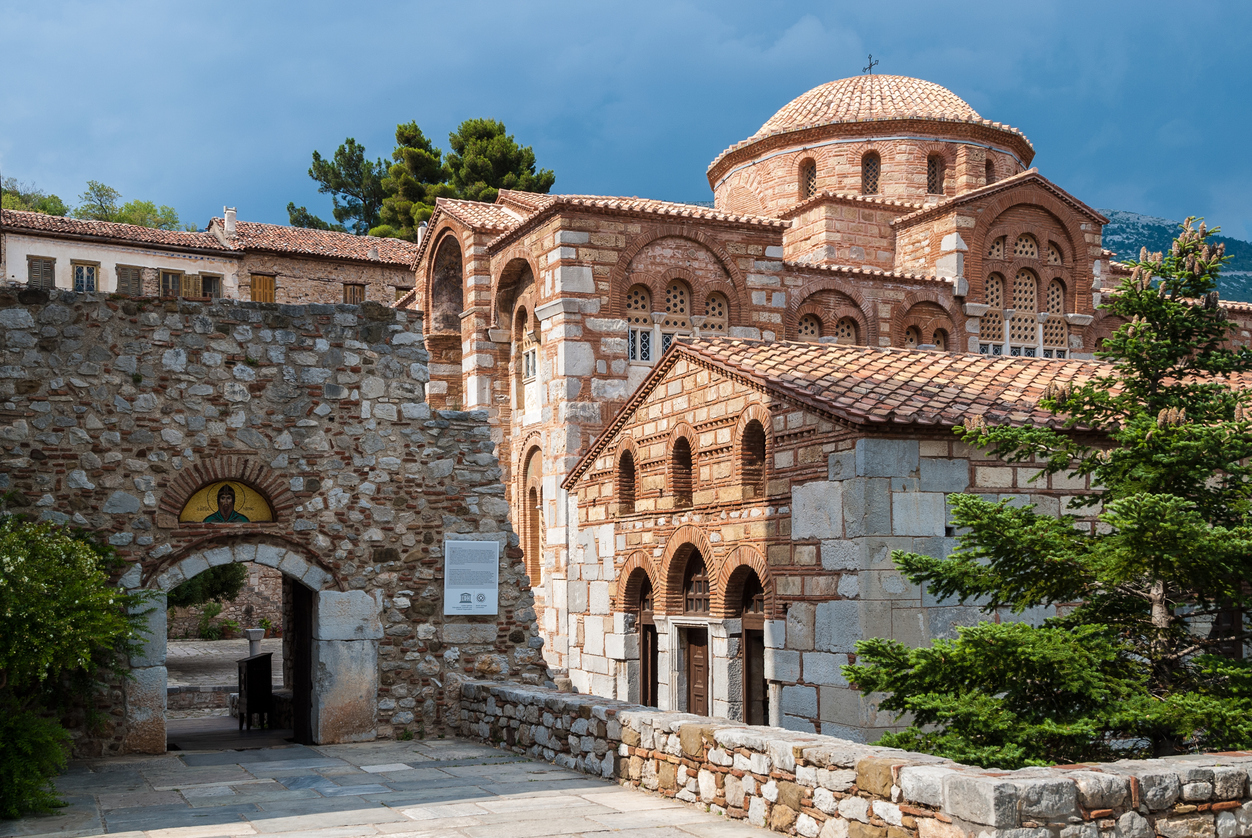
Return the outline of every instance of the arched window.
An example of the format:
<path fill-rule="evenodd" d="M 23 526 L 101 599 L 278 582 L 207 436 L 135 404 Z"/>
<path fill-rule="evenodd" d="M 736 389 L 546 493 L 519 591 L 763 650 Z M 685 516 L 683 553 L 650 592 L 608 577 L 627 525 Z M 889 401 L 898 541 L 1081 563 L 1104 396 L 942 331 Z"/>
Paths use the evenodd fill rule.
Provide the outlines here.
<path fill-rule="evenodd" d="M 1055 242 L 1049 242 L 1047 258 L 1047 264 L 1055 266 L 1061 266 L 1063 263 L 1061 252 L 1059 248 Z"/>
<path fill-rule="evenodd" d="M 765 493 L 766 453 L 766 435 L 760 420 L 753 419 L 747 423 L 742 436 L 740 458 L 742 484 L 745 490 L 745 497 L 763 497 Z"/>
<path fill-rule="evenodd" d="M 1006 237 L 1002 236 L 995 239 L 992 243 L 988 251 L 988 259 L 1004 260 L 1005 256 L 1005 251 Z"/>
<path fill-rule="evenodd" d="M 948 335 L 945 329 L 937 329 L 934 333 L 932 339 L 932 343 L 939 351 L 947 351 L 948 347 Z"/>
<path fill-rule="evenodd" d="M 691 446 L 686 437 L 679 437 L 675 440 L 671 453 L 671 483 L 670 490 L 675 506 L 690 506 L 692 502 L 694 481 L 693 470 L 693 459 Z"/>
<path fill-rule="evenodd" d="M 927 193 L 939 195 L 944 194 L 944 187 L 945 165 L 942 155 L 932 154 L 927 158 Z"/>
<path fill-rule="evenodd" d="M 635 508 L 637 478 L 634 458 L 630 450 L 625 450 L 620 454 L 617 473 L 617 484 L 618 514 L 632 514 Z"/>
<path fill-rule="evenodd" d="M 857 345 L 860 343 L 858 326 L 852 318 L 845 317 L 838 321 L 835 331 L 836 343 L 847 345 Z"/>
<path fill-rule="evenodd" d="M 728 316 L 729 306 L 725 296 L 717 291 L 708 296 L 705 306 L 705 321 L 702 330 L 724 334 L 728 328 Z"/>
<path fill-rule="evenodd" d="M 1064 319 L 1065 309 L 1065 287 L 1058 277 L 1049 282 L 1046 299 L 1046 309 L 1048 317 L 1043 326 L 1043 357 L 1067 358 L 1068 340 L 1068 325 Z"/>
<path fill-rule="evenodd" d="M 806 159 L 800 163 L 799 172 L 799 195 L 802 200 L 813 197 L 817 191 L 817 171 L 815 162 L 811 159 Z"/>
<path fill-rule="evenodd" d="M 905 349 L 915 349 L 923 342 L 921 336 L 919 329 L 915 327 L 909 327 L 905 330 L 904 343 Z"/>
<path fill-rule="evenodd" d="M 1022 234 L 1016 240 L 1014 245 L 1013 254 L 1015 258 L 1027 258 L 1034 259 L 1038 258 L 1038 246 L 1036 240 L 1028 234 Z"/>
<path fill-rule="evenodd" d="M 1013 305 L 1014 313 L 1010 319 L 1009 330 L 1010 355 L 1034 357 L 1036 353 L 1038 316 L 1037 295 L 1037 279 L 1034 273 L 1027 269 L 1020 269 L 1013 280 Z"/>
<path fill-rule="evenodd" d="M 690 329 L 690 291 L 686 283 L 680 280 L 674 279 L 669 282 L 666 289 L 666 316 L 661 325 L 662 329 L 662 339 L 661 354 L 665 353 L 671 345 L 674 335 L 688 333 Z"/>
<path fill-rule="evenodd" d="M 881 158 L 877 151 L 869 151 L 862 157 L 861 166 L 861 173 L 862 193 L 868 195 L 878 194 L 880 190 Z"/>
<path fill-rule="evenodd" d="M 540 383 L 538 357 L 539 345 L 537 326 L 533 329 L 522 310 L 518 326 L 520 333 L 517 345 L 520 356 L 518 360 L 522 397 L 520 406 L 525 414 L 533 414 L 540 409 Z"/>
<path fill-rule="evenodd" d="M 523 492 L 524 506 L 524 540 L 523 549 L 525 566 L 531 582 L 532 587 L 538 587 L 541 581 L 542 561 L 542 456 L 539 448 L 534 448 L 528 455 L 524 472 Z"/>
<path fill-rule="evenodd" d="M 816 342 L 822 337 L 822 324 L 820 318 L 813 314 L 805 314 L 799 318 L 797 329 L 797 335 L 800 341 Z"/>
<path fill-rule="evenodd" d="M 710 581 L 703 559 L 698 552 L 693 552 L 686 565 L 684 580 L 684 613 L 694 615 L 708 614 L 710 609 Z"/>
<path fill-rule="evenodd" d="M 988 158 L 985 164 L 985 183 L 988 185 L 995 183 L 996 179 L 995 165 L 992 159 Z"/>
<path fill-rule="evenodd" d="M 989 309 L 981 316 L 979 328 L 979 350 L 981 354 L 998 355 L 1003 354 L 1004 333 L 1004 318 L 1005 286 L 1004 279 L 999 273 L 993 273 L 988 277 L 985 287 L 984 300 Z"/>
<path fill-rule="evenodd" d="M 628 325 L 629 360 L 650 362 L 652 358 L 652 337 L 651 294 L 644 285 L 635 285 L 628 290 L 626 300 L 626 317 Z"/>

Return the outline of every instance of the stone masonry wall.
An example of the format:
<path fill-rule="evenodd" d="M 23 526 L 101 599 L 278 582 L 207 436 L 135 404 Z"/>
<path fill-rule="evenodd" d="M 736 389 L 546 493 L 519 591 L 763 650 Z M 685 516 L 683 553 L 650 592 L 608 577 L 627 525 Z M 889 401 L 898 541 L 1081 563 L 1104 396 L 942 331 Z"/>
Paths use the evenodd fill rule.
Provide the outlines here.
<path fill-rule="evenodd" d="M 432 412 L 423 400 L 427 369 L 420 314 L 373 304 L 291 306 L 223 301 L 200 303 L 106 297 L 0 287 L 0 488 L 15 491 L 30 515 L 95 530 L 128 564 L 119 584 L 158 594 L 147 647 L 131 660 L 134 679 L 98 697 L 109 725 L 94 738 L 77 731 L 79 753 L 165 750 L 165 590 L 217 563 L 246 561 L 276 569 L 313 592 L 314 737 L 323 742 L 390 736 L 403 727 L 443 730 L 461 677 L 511 677 L 541 683 L 546 676 L 533 608 L 484 413 Z M 448 537 L 500 542 L 500 617 L 442 617 L 443 542 Z M 199 487 L 223 479 L 243 483 L 267 497 L 275 515 L 272 523 L 179 523 L 179 511 Z"/>
<path fill-rule="evenodd" d="M 365 299 L 390 306 L 397 298 L 396 289 L 412 289 L 414 282 L 413 274 L 409 266 L 386 263 L 374 264 L 340 260 L 255 252 L 248 252 L 243 258 L 239 271 L 240 299 L 252 299 L 250 277 L 254 274 L 275 276 L 275 301 L 284 304 L 340 304 L 344 302 L 344 284 L 365 285 Z"/>
<path fill-rule="evenodd" d="M 564 694 L 511 684 L 467 682 L 462 685 L 460 735 L 684 801 L 785 834 L 817 838 L 1245 838 L 1252 835 L 1252 803 L 1247 785 L 1252 753 L 1242 752 L 1010 771 L 982 770 L 933 756 L 859 744 L 830 737 L 664 712 L 595 697 Z"/>

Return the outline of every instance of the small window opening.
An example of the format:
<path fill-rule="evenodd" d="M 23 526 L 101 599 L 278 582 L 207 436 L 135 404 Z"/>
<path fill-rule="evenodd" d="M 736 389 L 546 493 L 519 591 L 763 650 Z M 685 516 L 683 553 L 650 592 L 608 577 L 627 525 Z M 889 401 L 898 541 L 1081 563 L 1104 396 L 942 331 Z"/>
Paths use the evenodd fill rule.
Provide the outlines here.
<path fill-rule="evenodd" d="M 927 161 L 927 191 L 931 194 L 935 194 L 940 195 L 944 194 L 944 161 L 942 155 L 931 155 Z"/>
<path fill-rule="evenodd" d="M 862 157 L 862 193 L 868 195 L 878 194 L 880 190 L 881 159 L 879 153 L 870 151 Z"/>

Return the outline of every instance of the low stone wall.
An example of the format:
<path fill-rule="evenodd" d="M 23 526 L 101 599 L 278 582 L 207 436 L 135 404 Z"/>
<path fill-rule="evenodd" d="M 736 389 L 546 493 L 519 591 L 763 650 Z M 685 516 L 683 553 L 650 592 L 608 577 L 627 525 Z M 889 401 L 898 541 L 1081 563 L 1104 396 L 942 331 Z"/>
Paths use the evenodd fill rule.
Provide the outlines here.
<path fill-rule="evenodd" d="M 517 685 L 474 681 L 461 684 L 461 735 L 695 804 L 784 833 L 816 838 L 1231 838 L 1252 836 L 1252 805 L 1247 784 L 1252 752 L 1187 756 L 1177 758 L 1004 771 L 983 770 L 927 755 L 858 744 L 835 738 L 654 710 L 611 700 Z"/>
<path fill-rule="evenodd" d="M 230 694 L 237 691 L 238 687 L 233 685 L 187 686 L 167 687 L 166 710 L 174 711 L 224 708 L 228 706 Z"/>

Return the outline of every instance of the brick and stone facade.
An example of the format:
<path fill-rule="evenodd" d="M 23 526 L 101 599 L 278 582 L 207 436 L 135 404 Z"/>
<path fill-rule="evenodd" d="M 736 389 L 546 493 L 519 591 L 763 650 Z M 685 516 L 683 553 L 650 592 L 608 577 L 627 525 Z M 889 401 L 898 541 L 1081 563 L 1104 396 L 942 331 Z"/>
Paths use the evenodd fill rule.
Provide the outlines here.
<path fill-rule="evenodd" d="M 291 306 L 233 302 L 194 303 L 8 288 L 0 290 L 0 445 L 4 452 L 0 486 L 15 493 L 29 515 L 92 529 L 127 562 L 119 584 L 153 594 L 150 635 L 143 651 L 131 660 L 133 678 L 97 696 L 107 724 L 97 735 L 75 728 L 79 753 L 165 751 L 165 590 L 215 564 L 245 561 L 275 569 L 283 575 L 285 658 L 306 666 L 308 738 L 316 742 L 356 741 L 407 729 L 443 730 L 459 679 L 467 674 L 542 682 L 546 677 L 533 609 L 484 413 L 432 411 L 422 392 L 428 376 L 420 315 L 375 304 Z M 501 545 L 499 617 L 443 617 L 442 586 L 444 538 L 494 541 Z M 263 497 L 273 513 L 271 522 L 224 524 L 180 522 L 180 511 L 197 489 L 222 479 L 246 486 Z M 290 609 L 303 597 L 304 623 Z"/>

